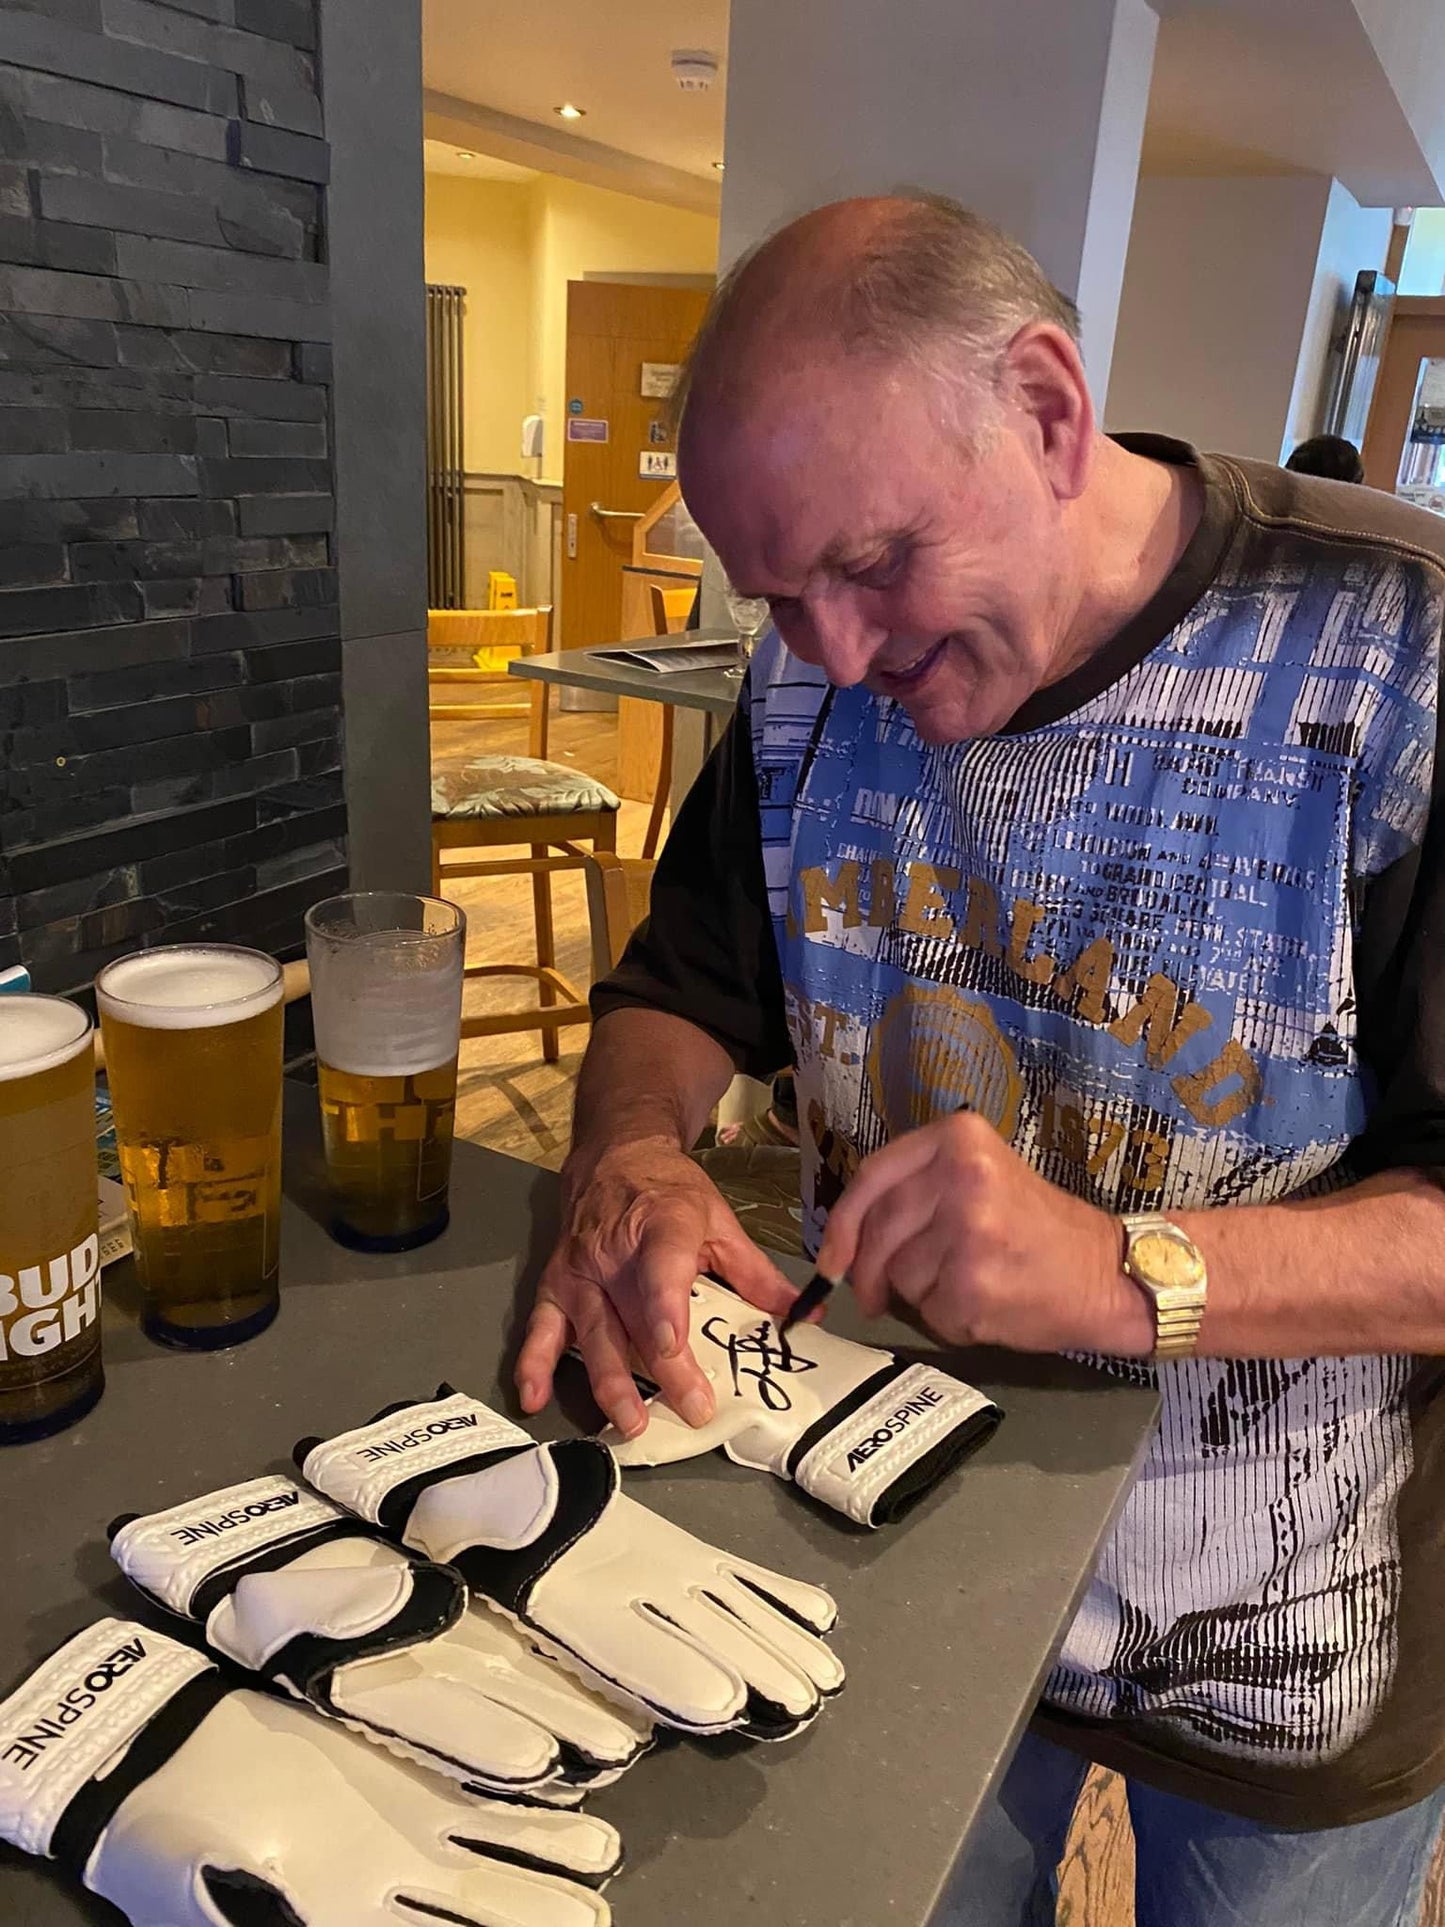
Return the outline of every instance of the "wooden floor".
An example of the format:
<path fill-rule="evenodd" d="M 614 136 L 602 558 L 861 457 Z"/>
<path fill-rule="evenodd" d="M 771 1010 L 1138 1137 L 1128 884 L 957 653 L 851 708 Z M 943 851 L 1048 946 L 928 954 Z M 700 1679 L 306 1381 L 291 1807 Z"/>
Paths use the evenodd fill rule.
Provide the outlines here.
<path fill-rule="evenodd" d="M 562 1056 L 556 1065 L 545 1064 L 536 1033 L 467 1041 L 462 1044 L 457 1121 L 459 1136 L 555 1170 L 566 1153 L 574 1080 L 588 1032 L 579 1027 L 561 1032 Z M 1122 1784 L 1116 1775 L 1095 1770 L 1081 1795 L 1061 1872 L 1057 1927 L 1133 1927 L 1133 1843 Z M 469 962 L 530 961 L 534 955 L 530 880 L 523 878 L 458 882 L 452 892 L 468 913 Z M 598 713 L 558 714 L 554 709 L 549 755 L 611 784 L 616 774 L 616 718 Z M 501 719 L 478 723 L 433 725 L 433 766 L 449 767 L 483 752 L 526 753 L 526 720 Z M 554 915 L 560 967 L 580 989 L 589 981 L 585 896 L 580 875 L 554 878 Z M 468 984 L 467 1009 L 502 1008 L 525 1001 L 530 988 L 520 978 L 516 984 Z M 1445 1858 L 1437 1855 L 1419 1927 L 1445 1927 Z M 644 804 L 623 803 L 618 842 L 622 854 L 639 853 L 648 810 Z"/>

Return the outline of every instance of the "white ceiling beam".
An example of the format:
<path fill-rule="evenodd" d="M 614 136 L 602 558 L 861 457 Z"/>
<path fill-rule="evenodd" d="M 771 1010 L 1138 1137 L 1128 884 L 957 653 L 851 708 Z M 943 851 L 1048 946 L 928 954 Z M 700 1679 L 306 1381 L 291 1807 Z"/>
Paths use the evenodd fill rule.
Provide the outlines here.
<path fill-rule="evenodd" d="M 719 207 L 720 187 L 678 168 L 662 164 L 461 98 L 427 88 L 423 96 L 425 136 L 592 185 L 716 217 Z"/>

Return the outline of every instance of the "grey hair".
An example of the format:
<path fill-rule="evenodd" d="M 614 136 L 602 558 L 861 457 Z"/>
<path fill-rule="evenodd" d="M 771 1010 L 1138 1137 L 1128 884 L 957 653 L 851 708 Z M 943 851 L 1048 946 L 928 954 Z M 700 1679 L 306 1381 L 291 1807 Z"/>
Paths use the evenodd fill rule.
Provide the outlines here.
<path fill-rule="evenodd" d="M 1080 320 L 1076 303 L 1052 285 L 1030 253 L 993 223 L 945 195 L 905 188 L 881 201 L 873 229 L 821 286 L 811 281 L 804 301 L 792 296 L 779 267 L 781 229 L 741 257 L 721 280 L 683 366 L 671 400 L 671 425 L 680 430 L 690 402 L 759 318 L 838 347 L 844 354 L 922 370 L 953 390 L 986 395 L 995 388 L 1001 353 L 1019 329 L 1035 321 L 1054 324 L 1078 341 Z"/>

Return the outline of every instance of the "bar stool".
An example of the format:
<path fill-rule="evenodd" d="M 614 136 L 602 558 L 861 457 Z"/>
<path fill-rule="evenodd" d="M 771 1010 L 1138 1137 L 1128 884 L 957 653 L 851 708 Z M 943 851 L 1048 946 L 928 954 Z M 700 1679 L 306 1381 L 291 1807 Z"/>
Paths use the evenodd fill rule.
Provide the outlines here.
<path fill-rule="evenodd" d="M 462 1017 L 463 1038 L 539 1030 L 545 1062 L 558 1061 L 560 1028 L 591 1021 L 585 995 L 557 970 L 550 884 L 554 872 L 583 869 L 589 850 L 615 852 L 619 798 L 612 790 L 579 770 L 546 759 L 549 727 L 548 685 L 532 682 L 529 756 L 493 754 L 476 756 L 460 767 L 434 776 L 432 786 L 432 892 L 441 897 L 452 879 L 531 875 L 537 964 L 476 964 L 465 967 L 466 978 L 523 976 L 538 985 L 538 1001 L 519 1010 Z M 443 852 L 470 851 L 528 845 L 529 857 L 464 857 L 443 864 Z"/>

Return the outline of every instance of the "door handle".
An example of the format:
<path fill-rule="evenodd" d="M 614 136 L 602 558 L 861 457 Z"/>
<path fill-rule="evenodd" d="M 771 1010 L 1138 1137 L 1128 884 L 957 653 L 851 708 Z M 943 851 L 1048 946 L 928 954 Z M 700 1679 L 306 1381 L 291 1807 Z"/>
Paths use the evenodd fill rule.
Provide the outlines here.
<path fill-rule="evenodd" d="M 606 508 L 596 501 L 589 504 L 589 513 L 601 522 L 610 519 L 622 519 L 635 520 L 642 519 L 647 511 L 628 511 Z"/>

